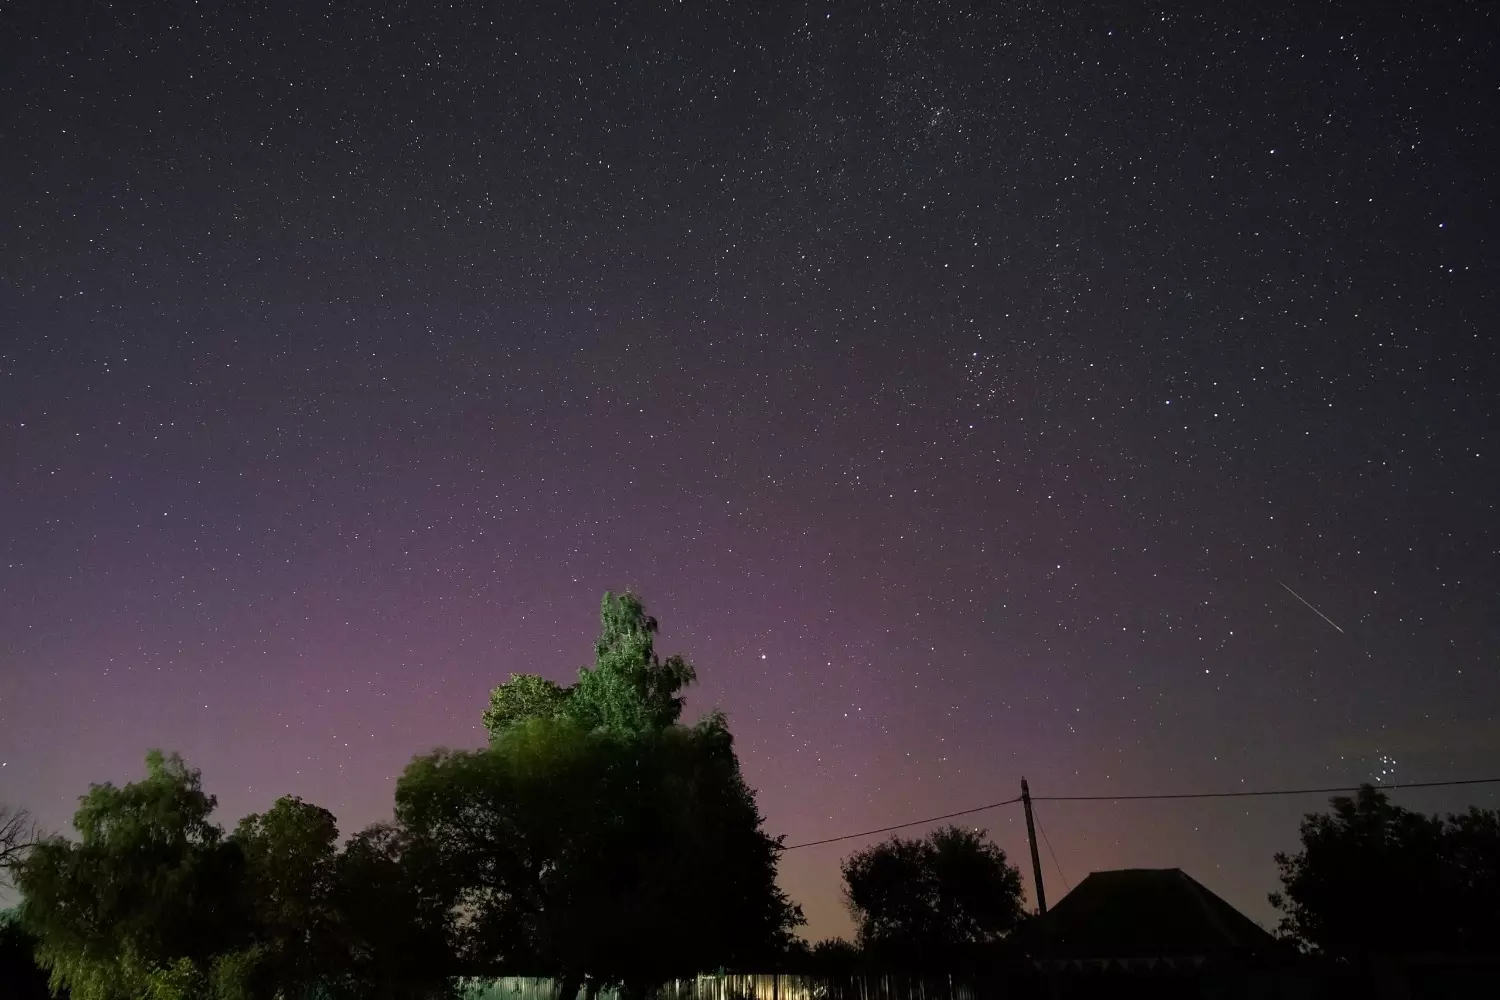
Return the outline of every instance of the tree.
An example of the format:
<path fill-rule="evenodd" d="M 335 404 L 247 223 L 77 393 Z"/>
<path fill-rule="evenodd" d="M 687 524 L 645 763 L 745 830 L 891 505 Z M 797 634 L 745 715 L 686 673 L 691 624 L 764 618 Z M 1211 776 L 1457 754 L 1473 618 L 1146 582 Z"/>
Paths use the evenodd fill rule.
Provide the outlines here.
<path fill-rule="evenodd" d="M 774 884 L 778 843 L 762 833 L 752 794 L 743 784 L 720 716 L 702 724 L 637 734 L 585 729 L 574 719 L 538 719 L 512 729 L 489 749 L 466 752 L 442 751 L 414 760 L 397 786 L 397 816 L 402 825 L 443 857 L 441 881 L 449 886 L 455 938 L 461 958 L 493 970 L 554 976 L 565 982 L 623 983 L 642 990 L 662 980 L 724 965 L 746 964 L 779 951 L 800 914 Z"/>
<path fill-rule="evenodd" d="M 9 807 L 0 802 L 0 885 L 9 885 L 13 872 L 18 868 L 37 839 L 37 831 L 26 809 Z"/>
<path fill-rule="evenodd" d="M 395 825 L 385 824 L 368 827 L 352 838 L 338 857 L 332 897 L 342 935 L 346 971 L 343 993 L 334 994 L 354 1000 L 425 1000 L 449 997 L 452 978 L 457 972 L 445 931 L 447 913 L 444 898 L 422 887 L 434 885 L 433 859 L 410 835 Z"/>
<path fill-rule="evenodd" d="M 656 620 L 646 614 L 642 602 L 629 592 L 618 596 L 607 592 L 601 602 L 601 633 L 597 642 L 594 668 L 582 668 L 568 704 L 571 713 L 589 727 L 604 727 L 630 732 L 661 730 L 679 722 L 684 705 L 682 690 L 696 680 L 696 669 L 676 654 L 663 661 L 655 654 L 653 637 L 658 627 Z"/>
<path fill-rule="evenodd" d="M 809 970 L 816 975 L 829 976 L 850 976 L 858 970 L 861 959 L 860 951 L 854 944 L 842 938 L 823 939 L 813 944 L 809 950 L 808 961 Z"/>
<path fill-rule="evenodd" d="M 247 903 L 254 920 L 249 945 L 222 959 L 217 970 L 219 992 L 238 991 L 235 996 L 277 998 L 298 996 L 356 1000 L 446 997 L 451 967 L 439 908 L 416 892 L 421 879 L 407 838 L 390 826 L 374 826 L 356 835 L 340 852 L 336 820 L 330 811 L 291 796 L 279 799 L 268 812 L 243 818 L 232 838 L 245 857 Z"/>
<path fill-rule="evenodd" d="M 1270 895 L 1271 904 L 1282 913 L 1279 931 L 1312 953 L 1361 962 L 1373 954 L 1397 952 L 1494 952 L 1500 922 L 1500 813 L 1475 809 L 1462 816 L 1430 817 L 1391 804 L 1384 792 L 1366 784 L 1352 797 L 1331 798 L 1331 813 L 1306 815 L 1300 827 L 1301 852 L 1275 855 L 1283 890 Z"/>
<path fill-rule="evenodd" d="M 222 831 L 208 820 L 216 800 L 202 791 L 200 772 L 188 768 L 179 756 L 148 753 L 146 779 L 117 788 L 111 784 L 93 785 L 72 819 L 78 843 L 54 836 L 38 841 L 18 871 L 17 883 L 25 898 L 20 910 L 25 927 L 38 938 L 37 954 L 55 989 L 68 989 L 74 1000 L 112 1000 L 143 995 L 173 996 L 196 988 L 212 974 L 214 957 L 229 951 L 244 927 L 235 905 L 240 868 L 239 851 L 223 841 Z"/>
<path fill-rule="evenodd" d="M 1008 863 L 1003 850 L 985 838 L 984 832 L 949 826 L 920 839 L 894 838 L 851 855 L 842 862 L 846 901 L 858 926 L 859 944 L 877 960 L 896 965 L 944 964 L 974 953 L 977 947 L 997 942 L 1021 922 L 1023 893 L 1019 869 Z"/>
<path fill-rule="evenodd" d="M 512 674 L 510 681 L 493 689 L 490 696 L 490 704 L 482 716 L 483 724 L 492 737 L 496 737 L 518 723 L 534 718 L 554 717 L 562 714 L 566 709 L 569 691 L 553 681 L 534 675 Z"/>
<path fill-rule="evenodd" d="M 37 964 L 35 954 L 38 940 L 22 925 L 15 911 L 0 911 L 0 982 L 6 986 L 5 997 L 9 1000 L 50 1000 L 47 972 Z"/>
<path fill-rule="evenodd" d="M 19 869 L 23 920 L 54 988 L 70 990 L 74 1000 L 280 1000 L 315 997 L 321 1000 L 414 1000 L 447 996 L 448 959 L 439 903 L 416 894 L 420 879 L 406 838 L 386 826 L 366 830 L 339 851 L 337 824 L 331 812 L 295 797 L 280 798 L 268 811 L 243 818 L 229 838 L 210 819 L 216 800 L 202 791 L 201 775 L 178 758 L 153 751 L 147 757 L 147 778 L 122 788 L 96 784 L 82 800 L 74 819 L 78 842 L 53 837 L 40 842 Z"/>
<path fill-rule="evenodd" d="M 783 953 L 775 958 L 774 963 L 763 971 L 826 978 L 840 978 L 854 975 L 859 971 L 863 958 L 857 946 L 842 938 L 826 938 L 813 943 L 799 937 L 789 941 Z"/>
<path fill-rule="evenodd" d="M 265 813 L 246 816 L 230 838 L 244 859 L 243 903 L 250 917 L 249 943 L 236 952 L 233 975 L 242 991 L 254 995 L 303 995 L 338 978 L 344 970 L 333 898 L 338 854 L 338 830 L 332 813 L 295 797 L 282 797 Z"/>
<path fill-rule="evenodd" d="M 1468 813 L 1447 816 L 1443 840 L 1445 865 L 1449 874 L 1447 885 L 1452 893 L 1445 902 L 1452 917 L 1452 950 L 1470 953 L 1495 954 L 1500 951 L 1500 811 L 1471 808 Z"/>
<path fill-rule="evenodd" d="M 667 978 L 778 954 L 801 915 L 774 884 L 779 842 L 763 834 L 752 791 L 743 783 L 726 720 L 714 713 L 690 728 L 680 725 L 682 690 L 695 676 L 682 658 L 659 659 L 652 648 L 656 625 L 635 597 L 605 595 L 595 665 L 580 671 L 578 684 L 566 689 L 517 676 L 493 694 L 486 718 L 491 746 L 475 752 L 439 751 L 414 760 L 397 785 L 397 821 L 438 860 L 433 877 L 449 900 L 451 933 L 463 960 L 495 970 L 555 976 L 573 993 L 586 977 L 593 986 L 616 982 L 638 991 Z"/>
<path fill-rule="evenodd" d="M 696 679 L 696 670 L 679 655 L 662 661 L 653 650 L 657 621 L 646 614 L 641 600 L 629 593 L 617 595 L 607 591 L 601 603 L 601 634 L 597 641 L 594 667 L 580 667 L 576 684 L 568 688 L 536 675 L 512 674 L 510 681 L 494 689 L 482 720 L 493 741 L 513 726 L 533 719 L 567 716 L 589 729 L 602 727 L 629 732 L 656 730 L 678 723 L 684 705 L 681 691 Z"/>

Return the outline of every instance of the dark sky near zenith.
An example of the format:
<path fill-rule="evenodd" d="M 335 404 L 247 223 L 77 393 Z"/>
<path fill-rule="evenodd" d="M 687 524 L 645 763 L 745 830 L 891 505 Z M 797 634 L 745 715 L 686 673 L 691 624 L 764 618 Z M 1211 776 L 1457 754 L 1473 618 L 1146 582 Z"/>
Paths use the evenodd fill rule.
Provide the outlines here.
<path fill-rule="evenodd" d="M 0 794 L 60 829 L 90 781 L 133 779 L 149 746 L 177 749 L 203 771 L 226 825 L 292 792 L 335 810 L 346 833 L 389 816 L 394 779 L 411 755 L 438 745 L 479 746 L 486 690 L 517 670 L 565 680 L 590 656 L 601 592 L 634 587 L 702 677 L 689 710 L 726 709 L 770 829 L 798 843 L 1014 797 L 1023 773 L 1038 795 L 1176 792 L 1475 777 L 1500 773 L 1500 351 L 1499 347 L 1500 21 L 1492 4 L 1318 5 L 974 4 L 12 3 L 0 5 Z M 1264 922 L 1274 865 L 1312 799 L 1041 805 L 1051 897 L 1094 868 L 1178 865 Z M 787 853 L 782 878 L 818 936 L 846 931 L 836 864 L 856 841 Z M 1500 802 L 1484 787 L 1399 795 L 1428 811 Z M 1019 810 L 976 816 L 1018 862 L 1027 856 Z"/>

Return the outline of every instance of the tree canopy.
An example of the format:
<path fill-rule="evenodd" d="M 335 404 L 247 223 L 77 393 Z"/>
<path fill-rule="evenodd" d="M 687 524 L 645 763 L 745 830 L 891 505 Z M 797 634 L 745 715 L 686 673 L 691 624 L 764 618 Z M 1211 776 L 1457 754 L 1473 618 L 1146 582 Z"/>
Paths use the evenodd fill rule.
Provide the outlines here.
<path fill-rule="evenodd" d="M 1023 918 L 1023 891 L 1019 869 L 1007 862 L 1004 851 L 986 838 L 984 832 L 948 826 L 920 839 L 894 838 L 850 855 L 842 864 L 846 901 L 856 922 L 860 945 L 877 960 L 893 964 L 938 964 L 972 954 L 976 947 L 994 943 L 1014 929 Z"/>
<path fill-rule="evenodd" d="M 1330 799 L 1331 812 L 1308 814 L 1300 825 L 1301 850 L 1294 855 L 1276 854 L 1282 889 L 1269 897 L 1281 914 L 1280 932 L 1310 951 L 1341 959 L 1360 959 L 1371 954 L 1399 952 L 1482 952 L 1492 950 L 1500 930 L 1500 813 L 1477 809 L 1444 818 L 1431 817 L 1391 804 L 1384 792 L 1367 784 L 1355 796 Z"/>
<path fill-rule="evenodd" d="M 19 869 L 17 882 L 25 898 L 20 912 L 27 928 L 39 938 L 37 954 L 55 989 L 68 989 L 75 1000 L 111 1000 L 141 995 L 149 989 L 163 990 L 189 972 L 207 975 L 216 956 L 229 951 L 242 928 L 235 904 L 241 859 L 209 818 L 216 800 L 202 791 L 200 773 L 187 767 L 179 756 L 153 751 L 147 756 L 147 778 L 121 787 L 95 784 L 81 800 L 73 820 L 78 842 L 55 836 L 39 841 Z"/>
<path fill-rule="evenodd" d="M 201 775 L 178 756 L 151 751 L 144 780 L 122 786 L 94 785 L 73 817 L 77 841 L 54 836 L 40 841 L 18 868 L 22 920 L 54 990 L 67 989 L 74 1000 L 249 1000 L 318 995 L 324 997 L 427 997 L 442 994 L 449 969 L 437 920 L 425 921 L 391 838 L 378 828 L 360 835 L 341 854 L 335 820 L 330 812 L 292 797 L 280 799 L 265 813 L 246 817 L 229 838 L 210 818 L 217 801 L 202 790 Z M 403 974 L 414 955 L 423 973 Z"/>
<path fill-rule="evenodd" d="M 695 668 L 678 655 L 662 660 L 654 650 L 654 638 L 658 625 L 635 595 L 606 593 L 600 606 L 601 631 L 595 647 L 595 664 L 579 669 L 576 683 L 568 688 L 536 675 L 516 674 L 491 692 L 490 704 L 482 719 L 493 741 L 512 727 L 535 718 L 568 717 L 588 729 L 604 728 L 625 732 L 643 732 L 663 729 L 679 722 L 684 704 L 682 691 L 696 679 Z"/>
<path fill-rule="evenodd" d="M 333 907 L 333 890 L 337 878 L 338 834 L 336 819 L 327 810 L 293 797 L 282 797 L 265 813 L 244 817 L 230 839 L 243 855 L 246 876 L 241 889 L 250 927 L 249 942 L 238 959 L 241 978 L 270 990 L 274 985 L 290 995 L 305 994 L 340 970 L 338 919 Z"/>
<path fill-rule="evenodd" d="M 656 655 L 656 623 L 634 596 L 606 594 L 594 662 L 568 687 L 534 675 L 517 675 L 494 691 L 484 717 L 490 744 L 475 751 L 438 750 L 414 759 L 398 781 L 394 823 L 368 828 L 342 847 L 333 813 L 292 796 L 242 820 L 228 836 L 212 819 L 217 800 L 204 791 L 200 773 L 174 754 L 148 753 L 145 778 L 122 786 L 93 785 L 74 815 L 75 838 L 42 838 L 16 864 L 23 926 L 10 936 L 35 953 L 52 986 L 82 1000 L 255 1000 L 434 997 L 448 992 L 456 974 L 496 972 L 557 976 L 568 991 L 614 983 L 637 995 L 666 979 L 723 967 L 750 968 L 784 954 L 801 914 L 775 884 L 780 841 L 765 834 L 753 791 L 744 782 L 726 718 L 717 711 L 684 726 L 683 693 L 696 674 L 682 657 Z"/>
<path fill-rule="evenodd" d="M 663 979 L 753 960 L 781 949 L 801 915 L 774 883 L 779 842 L 761 832 L 762 819 L 742 778 L 726 719 L 715 712 L 691 727 L 680 725 L 683 689 L 696 675 L 681 657 L 658 658 L 653 647 L 656 624 L 633 595 L 605 595 L 595 661 L 570 688 L 521 674 L 495 690 L 484 718 L 491 746 L 477 751 L 440 751 L 415 759 L 397 784 L 397 820 L 439 858 L 460 953 L 475 965 L 558 977 L 575 986 L 584 978 L 642 988 Z"/>
<path fill-rule="evenodd" d="M 536 718 L 551 718 L 564 714 L 571 692 L 555 682 L 537 675 L 513 674 L 510 681 L 493 689 L 490 696 L 490 702 L 481 719 L 492 738 L 496 738 L 517 724 Z"/>
<path fill-rule="evenodd" d="M 337 922 L 341 982 L 347 1000 L 430 1000 L 452 996 L 450 977 L 460 971 L 455 965 L 446 932 L 446 914 L 442 897 L 431 891 L 433 858 L 405 831 L 392 824 L 381 824 L 369 827 L 352 837 L 339 855 L 331 895 Z"/>

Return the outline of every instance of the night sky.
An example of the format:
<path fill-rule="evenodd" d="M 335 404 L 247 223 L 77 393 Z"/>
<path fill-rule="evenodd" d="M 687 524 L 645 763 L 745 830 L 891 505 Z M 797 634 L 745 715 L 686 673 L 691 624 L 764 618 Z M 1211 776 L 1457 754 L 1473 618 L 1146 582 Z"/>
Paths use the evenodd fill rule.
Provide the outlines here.
<path fill-rule="evenodd" d="M 564 4 L 66 3 L 13 0 L 0 6 L 0 795 L 60 829 L 90 781 L 133 779 L 149 746 L 181 750 L 219 796 L 224 825 L 291 792 L 335 810 L 345 833 L 389 816 L 395 777 L 415 752 L 481 744 L 486 691 L 516 670 L 567 680 L 591 657 L 601 593 L 631 587 L 663 623 L 658 649 L 688 655 L 701 673 L 688 710 L 726 709 L 770 830 L 795 844 L 1014 797 L 1024 773 L 1037 795 L 1212 791 L 1500 775 L 1500 18 L 1491 4 L 1270 5 L 1180 14 L 1161 4 Z M 1178 865 L 1263 922 L 1276 867 L 1313 798 L 1039 806 L 1050 898 L 1094 868 Z M 816 936 L 848 932 L 836 864 L 859 840 L 787 853 L 781 874 Z M 1425 810 L 1500 804 L 1492 786 L 1395 794 Z M 1023 862 L 1024 820 L 1010 806 L 972 819 Z"/>

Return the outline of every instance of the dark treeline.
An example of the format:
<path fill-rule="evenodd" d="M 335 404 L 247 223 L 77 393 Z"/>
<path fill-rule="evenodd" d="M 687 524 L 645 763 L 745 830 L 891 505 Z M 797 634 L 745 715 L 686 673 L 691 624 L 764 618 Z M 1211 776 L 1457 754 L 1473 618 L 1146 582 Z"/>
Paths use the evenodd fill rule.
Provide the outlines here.
<path fill-rule="evenodd" d="M 568 687 L 534 676 L 515 676 L 494 690 L 483 717 L 490 744 L 475 751 L 439 750 L 414 758 L 397 783 L 393 822 L 362 830 L 342 846 L 332 813 L 291 796 L 226 832 L 211 820 L 216 801 L 181 757 L 152 751 L 144 779 L 121 787 L 97 784 L 79 801 L 73 836 L 37 839 L 12 867 L 22 897 L 17 933 L 31 936 L 36 962 L 75 1000 L 440 997 L 452 993 L 456 977 L 519 973 L 556 979 L 565 997 L 609 986 L 631 996 L 707 968 L 759 966 L 787 953 L 802 915 L 775 884 L 779 841 L 767 836 L 721 712 L 683 725 L 683 689 L 695 680 L 694 668 L 680 657 L 659 658 L 654 649 L 655 622 L 632 595 L 605 595 L 594 661 Z"/>
<path fill-rule="evenodd" d="M 1020 872 L 980 830 L 946 827 L 919 839 L 894 838 L 847 856 L 841 867 L 857 940 L 806 943 L 793 934 L 803 916 L 775 884 L 780 841 L 767 835 L 722 713 L 683 724 L 683 690 L 696 679 L 690 663 L 654 651 L 655 622 L 633 595 L 605 595 L 594 662 L 569 686 L 518 674 L 494 690 L 483 716 L 489 745 L 473 751 L 439 750 L 414 758 L 396 785 L 393 822 L 369 827 L 342 843 L 331 812 L 291 796 L 226 831 L 211 820 L 216 803 L 197 772 L 175 754 L 149 753 L 144 779 L 123 786 L 95 785 L 79 800 L 72 837 L 34 837 L 13 818 L 0 851 L 23 901 L 0 925 L 0 974 L 11 998 L 68 992 L 75 1000 L 338 1000 L 357 997 L 421 1000 L 455 995 L 464 977 L 528 976 L 552 980 L 561 1000 L 607 990 L 629 1000 L 716 970 L 819 978 L 825 995 L 865 996 L 878 983 L 940 975 L 948 996 L 958 981 L 1029 975 L 1039 938 L 1027 916 Z M 1494 954 L 1500 937 L 1500 816 L 1487 810 L 1436 819 L 1393 806 L 1379 790 L 1367 788 L 1303 822 L 1301 852 L 1278 858 L 1283 889 L 1272 895 L 1287 953 L 1358 966 L 1390 953 Z"/>

